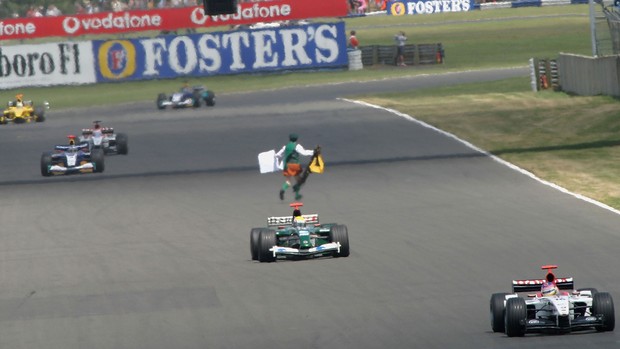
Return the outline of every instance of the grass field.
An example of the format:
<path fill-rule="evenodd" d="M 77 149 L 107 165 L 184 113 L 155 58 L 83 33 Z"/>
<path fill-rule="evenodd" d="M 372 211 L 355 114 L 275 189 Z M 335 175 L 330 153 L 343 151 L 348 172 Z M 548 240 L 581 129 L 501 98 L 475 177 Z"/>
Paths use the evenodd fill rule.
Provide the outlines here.
<path fill-rule="evenodd" d="M 454 134 L 547 180 L 620 209 L 620 116 L 620 102 L 610 97 L 579 97 L 557 92 L 532 92 L 528 77 L 491 83 L 463 85 L 437 89 L 406 91 L 396 94 L 356 96 L 368 102 L 399 110 Z M 346 19 L 347 30 L 355 29 L 362 45 L 391 44 L 394 33 L 400 30 L 406 31 L 411 43 L 442 43 L 446 51 L 446 62 L 440 66 L 399 69 L 392 67 L 371 67 L 358 71 L 348 71 L 222 76 L 190 79 L 190 84 L 203 84 L 219 93 L 320 84 L 342 81 L 362 81 L 371 79 L 495 67 L 525 66 L 531 57 L 556 57 L 561 52 L 591 55 L 591 47 L 587 4 L 563 6 L 508 9 L 400 17 L 374 16 Z M 182 80 L 177 79 L 128 83 L 91 86 L 78 86 L 21 89 L 28 96 L 36 100 L 47 99 L 57 108 L 138 101 L 152 101 L 158 92 L 177 90 Z M 0 90 L 0 98 L 10 99 L 16 91 Z"/>
<path fill-rule="evenodd" d="M 398 110 L 455 135 L 512 163 L 533 173 L 539 177 L 620 210 L 620 101 L 606 96 L 578 97 L 550 91 L 532 92 L 529 88 L 529 78 L 518 78 L 483 84 L 470 84 L 444 88 L 376 96 L 357 96 L 363 101 Z"/>

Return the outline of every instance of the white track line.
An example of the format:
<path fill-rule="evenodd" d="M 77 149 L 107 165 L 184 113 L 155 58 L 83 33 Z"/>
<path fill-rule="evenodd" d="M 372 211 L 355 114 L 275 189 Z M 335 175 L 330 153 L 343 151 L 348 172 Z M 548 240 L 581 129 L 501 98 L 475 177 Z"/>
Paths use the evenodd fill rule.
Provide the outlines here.
<path fill-rule="evenodd" d="M 425 127 L 433 130 L 443 135 L 453 139 L 465 145 L 470 148 L 487 156 L 497 162 L 523 174 L 543 184 L 569 195 L 614 213 L 620 215 L 620 211 L 612 207 L 591 198 L 572 192 L 567 189 L 556 184 L 545 180 L 538 177 L 532 173 L 498 157 L 450 133 L 435 127 L 411 116 L 393 109 L 387 108 L 362 101 L 354 100 L 343 98 L 337 98 L 340 100 L 368 107 L 383 110 Z"/>

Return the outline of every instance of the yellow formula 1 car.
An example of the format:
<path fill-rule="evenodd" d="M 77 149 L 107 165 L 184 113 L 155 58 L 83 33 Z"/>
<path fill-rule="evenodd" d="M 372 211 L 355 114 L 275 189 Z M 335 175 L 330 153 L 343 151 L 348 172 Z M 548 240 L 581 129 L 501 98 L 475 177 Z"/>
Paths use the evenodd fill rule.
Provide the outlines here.
<path fill-rule="evenodd" d="M 17 123 L 41 122 L 45 121 L 45 110 L 49 108 L 49 103 L 44 101 L 44 107 L 35 107 L 31 100 L 23 100 L 23 95 L 18 94 L 15 101 L 9 101 L 7 107 L 0 118 L 0 125 L 6 124 L 10 122 Z"/>

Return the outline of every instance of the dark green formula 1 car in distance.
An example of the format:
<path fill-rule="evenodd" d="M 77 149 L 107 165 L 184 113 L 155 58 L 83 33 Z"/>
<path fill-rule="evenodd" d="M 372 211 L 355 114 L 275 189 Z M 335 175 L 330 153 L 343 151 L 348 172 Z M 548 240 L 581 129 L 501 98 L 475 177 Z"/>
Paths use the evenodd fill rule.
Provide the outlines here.
<path fill-rule="evenodd" d="M 318 214 L 302 215 L 300 209 L 302 203 L 296 202 L 289 205 L 294 208 L 292 216 L 274 217 L 268 217 L 268 228 L 252 228 L 250 234 L 250 246 L 252 260 L 257 260 L 261 262 L 273 262 L 280 258 L 309 258 L 330 256 L 337 257 L 349 257 L 349 246 L 348 231 L 346 225 L 332 223 L 320 224 Z"/>

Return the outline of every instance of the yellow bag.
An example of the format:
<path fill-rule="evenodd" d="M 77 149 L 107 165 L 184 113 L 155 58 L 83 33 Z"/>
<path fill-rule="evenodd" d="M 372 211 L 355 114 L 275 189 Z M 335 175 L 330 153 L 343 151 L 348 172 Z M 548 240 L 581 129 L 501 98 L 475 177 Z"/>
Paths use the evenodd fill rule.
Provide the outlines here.
<path fill-rule="evenodd" d="M 324 172 L 324 162 L 321 154 L 317 154 L 314 159 L 309 166 L 309 169 L 311 173 L 316 173 L 320 174 Z"/>

